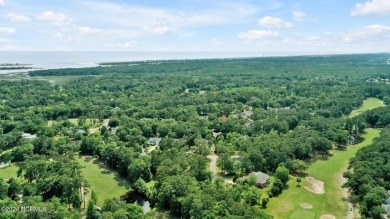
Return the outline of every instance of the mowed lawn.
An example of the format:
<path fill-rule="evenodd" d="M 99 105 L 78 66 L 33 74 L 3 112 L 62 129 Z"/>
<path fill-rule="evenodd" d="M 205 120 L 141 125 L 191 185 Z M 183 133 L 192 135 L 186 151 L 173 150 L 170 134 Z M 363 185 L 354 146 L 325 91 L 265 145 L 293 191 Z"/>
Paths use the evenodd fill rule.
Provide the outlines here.
<path fill-rule="evenodd" d="M 371 110 L 380 107 L 384 106 L 384 102 L 376 98 L 369 98 L 363 101 L 363 106 L 358 109 L 352 111 L 349 116 L 351 118 L 356 116 L 368 110 Z"/>
<path fill-rule="evenodd" d="M 283 192 L 280 196 L 270 199 L 266 212 L 275 218 L 286 219 L 284 218 L 297 219 L 317 219 L 326 214 L 331 214 L 338 218 L 345 218 L 348 212 L 347 205 L 343 197 L 344 190 L 341 186 L 343 184 L 342 177 L 342 173 L 345 172 L 349 161 L 356 153 L 359 149 L 372 143 L 373 139 L 379 136 L 380 130 L 378 129 L 367 129 L 365 134 L 361 135 L 365 140 L 358 144 L 348 146 L 348 149 L 344 151 L 337 150 L 333 150 L 330 152 L 334 155 L 328 159 L 319 160 L 309 166 L 308 170 L 306 172 L 308 175 L 324 182 L 325 188 L 325 194 L 320 195 L 310 192 L 303 187 L 311 184 L 304 179 L 302 179 L 301 187 L 297 187 L 296 177 L 292 177 L 288 184 L 289 188 Z M 308 203 L 314 206 L 312 209 L 304 209 L 299 205 L 302 203 Z"/>
<path fill-rule="evenodd" d="M 11 164 L 10 166 L 3 168 L 4 167 L 0 167 L 0 178 L 5 179 L 6 179 L 10 178 L 15 177 L 17 176 L 17 172 L 19 168 L 14 164 Z"/>
<path fill-rule="evenodd" d="M 346 218 L 348 211 L 348 207 L 344 199 L 345 190 L 341 186 L 344 182 L 342 175 L 347 169 L 349 160 L 353 157 L 359 149 L 372 143 L 373 139 L 379 136 L 381 130 L 375 129 L 367 129 L 365 134 L 361 135 L 365 140 L 358 144 L 348 146 L 347 151 L 331 150 L 333 156 L 328 159 L 322 159 L 310 165 L 305 173 L 325 183 L 325 194 L 319 195 L 308 191 L 303 187 L 312 185 L 306 179 L 302 179 L 301 187 L 297 187 L 296 177 L 292 177 L 288 184 L 288 189 L 284 191 L 282 195 L 271 199 L 267 209 L 267 213 L 277 218 L 305 219 L 318 218 L 324 214 L 331 214 L 339 218 Z M 351 118 L 369 110 L 384 106 L 384 102 L 376 98 L 369 98 L 363 101 L 363 104 L 359 109 L 353 110 L 349 116 Z M 303 209 L 299 204 L 306 203 L 313 205 L 313 209 Z"/>
<path fill-rule="evenodd" d="M 101 206 L 104 202 L 105 199 L 117 198 L 125 194 L 131 189 L 129 182 L 125 179 L 119 176 L 118 172 L 108 170 L 101 165 L 96 163 L 96 158 L 89 161 L 84 160 L 84 159 L 79 157 L 77 159 L 82 167 L 86 166 L 82 170 L 85 179 L 89 182 L 91 186 L 89 194 L 87 196 L 89 199 L 92 189 L 98 196 L 98 205 Z"/>
<path fill-rule="evenodd" d="M 94 127 L 98 127 L 103 124 L 101 122 L 93 123 L 93 120 L 88 118 L 89 119 L 86 119 L 85 123 L 89 126 Z M 71 123 L 77 126 L 78 126 L 78 119 L 74 119 L 76 118 L 72 119 L 68 119 Z M 52 126 L 56 121 L 52 120 L 49 120 L 47 126 L 48 124 L 48 127 Z"/>

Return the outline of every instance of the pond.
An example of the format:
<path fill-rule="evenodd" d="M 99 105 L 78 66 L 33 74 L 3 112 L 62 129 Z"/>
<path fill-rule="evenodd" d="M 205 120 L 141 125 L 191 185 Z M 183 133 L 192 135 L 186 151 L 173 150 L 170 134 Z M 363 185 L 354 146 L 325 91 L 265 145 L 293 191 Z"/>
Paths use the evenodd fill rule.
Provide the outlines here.
<path fill-rule="evenodd" d="M 137 193 L 133 191 L 129 192 L 125 195 L 120 198 L 126 202 L 126 203 L 131 204 L 136 204 L 142 207 L 144 211 L 144 214 L 152 210 L 152 206 L 153 207 L 149 201 L 148 201 L 146 197 Z"/>

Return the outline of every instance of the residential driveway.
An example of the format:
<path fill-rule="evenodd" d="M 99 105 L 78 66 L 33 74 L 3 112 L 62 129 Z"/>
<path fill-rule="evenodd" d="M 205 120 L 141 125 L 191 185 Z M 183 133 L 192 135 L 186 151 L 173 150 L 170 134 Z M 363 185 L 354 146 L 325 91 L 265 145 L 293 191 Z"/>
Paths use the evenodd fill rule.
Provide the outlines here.
<path fill-rule="evenodd" d="M 218 175 L 217 174 L 216 164 L 218 157 L 217 155 L 208 155 L 207 158 L 209 158 L 211 160 L 210 165 L 210 170 L 214 175 Z"/>
<path fill-rule="evenodd" d="M 109 119 L 104 119 L 102 125 L 99 127 L 95 128 L 91 128 L 89 129 L 89 133 L 92 134 L 96 133 L 102 126 L 104 126 L 108 127 Z"/>
<path fill-rule="evenodd" d="M 218 157 L 217 155 L 208 155 L 207 158 L 209 158 L 211 160 L 210 165 L 210 170 L 213 174 L 213 177 L 218 177 L 222 179 L 226 184 L 233 184 L 233 181 L 230 179 L 222 175 L 217 173 L 217 163 L 216 165 Z"/>

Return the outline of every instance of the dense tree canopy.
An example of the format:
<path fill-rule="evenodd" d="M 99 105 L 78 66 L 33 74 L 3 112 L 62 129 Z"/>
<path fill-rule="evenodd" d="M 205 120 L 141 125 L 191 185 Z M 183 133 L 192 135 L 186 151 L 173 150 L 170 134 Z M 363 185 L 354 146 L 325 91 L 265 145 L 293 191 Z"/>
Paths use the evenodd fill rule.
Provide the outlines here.
<path fill-rule="evenodd" d="M 103 218 L 147 218 L 160 217 L 161 212 L 168 211 L 173 215 L 185 218 L 269 218 L 263 211 L 270 196 L 280 194 L 289 179 L 288 174 L 303 171 L 310 162 L 321 156 L 326 156 L 334 146 L 343 148 L 368 127 L 385 127 L 390 124 L 390 107 L 379 108 L 350 119 L 345 117 L 368 97 L 376 97 L 390 104 L 390 88 L 387 83 L 390 76 L 390 70 L 384 61 L 388 57 L 384 54 L 367 55 L 265 58 L 216 60 L 192 60 L 109 64 L 114 66 L 80 69 L 62 69 L 30 72 L 29 80 L 12 81 L 0 80 L 0 163 L 13 162 L 19 166 L 19 178 L 0 180 L 0 206 L 17 206 L 25 203 L 45 206 L 48 210 L 49 218 L 81 218 L 80 210 L 90 218 L 96 218 L 94 200 L 89 201 L 88 209 L 82 209 L 81 188 L 85 181 L 75 157 L 78 153 L 96 158 L 128 180 L 135 192 L 149 200 L 155 209 L 143 216 L 141 207 L 116 200 L 105 200 L 101 213 Z M 390 183 L 386 142 L 390 131 L 384 129 L 381 139 L 360 152 L 350 165 L 355 170 L 346 174 L 349 179 L 347 185 L 361 203 L 363 216 L 374 217 L 380 212 L 377 207 L 382 200 L 383 188 L 388 190 Z M 242 177 L 255 171 L 261 171 L 277 177 L 269 192 L 255 187 L 253 175 L 242 181 Z M 218 156 L 217 168 L 231 177 L 236 186 L 226 185 L 224 181 L 213 175 L 206 156 L 214 153 Z M 67 82 L 61 83 L 30 79 L 38 76 L 55 76 Z M 24 214 L 20 212 L 0 212 L 0 217 L 23 218 Z M 36 212 L 36 218 L 44 218 L 43 212 Z"/>

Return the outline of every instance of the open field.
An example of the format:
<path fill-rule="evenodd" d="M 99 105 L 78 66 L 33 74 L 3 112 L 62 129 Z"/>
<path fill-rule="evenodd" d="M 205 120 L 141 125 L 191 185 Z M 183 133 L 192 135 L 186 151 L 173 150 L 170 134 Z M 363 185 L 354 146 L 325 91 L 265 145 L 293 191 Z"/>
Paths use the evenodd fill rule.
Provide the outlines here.
<path fill-rule="evenodd" d="M 93 123 L 93 119 L 86 119 L 85 124 L 91 127 L 98 127 L 102 125 L 103 124 L 98 121 L 97 123 Z M 78 126 L 78 119 L 68 119 L 71 123 L 77 126 Z M 55 123 L 56 123 L 56 121 L 50 120 L 49 120 L 47 125 L 50 127 L 51 126 Z"/>
<path fill-rule="evenodd" d="M 53 84 L 58 85 L 63 85 L 75 79 L 86 77 L 101 77 L 98 75 L 87 75 L 89 76 L 81 75 L 76 75 L 58 76 L 30 76 L 24 75 L 24 78 L 21 79 L 41 80 L 45 80 L 48 81 Z"/>
<path fill-rule="evenodd" d="M 17 80 L 43 80 L 48 81 L 53 84 L 60 85 L 66 84 L 68 82 L 74 79 L 85 77 L 87 76 L 46 76 L 44 77 L 40 76 L 36 76 L 32 77 L 28 75 L 26 74 L 28 73 L 10 73 L 8 74 L 0 74 L 0 80 L 8 80 L 12 81 Z M 91 77 L 100 77 L 98 76 L 88 76 Z"/>
<path fill-rule="evenodd" d="M 82 170 L 85 178 L 91 185 L 90 191 L 86 198 L 90 198 L 91 189 L 98 195 L 98 202 L 97 204 L 101 206 L 104 202 L 104 200 L 124 195 L 127 191 L 131 189 L 130 185 L 127 180 L 119 176 L 119 174 L 114 171 L 107 169 L 101 164 L 97 163 L 96 158 L 86 162 L 83 158 L 79 157 L 77 159 L 81 166 L 86 166 Z"/>
<path fill-rule="evenodd" d="M 368 110 L 371 110 L 380 107 L 384 106 L 384 105 L 383 101 L 376 98 L 369 98 L 363 101 L 363 105 L 359 108 L 355 110 L 353 110 L 349 116 L 351 118 L 359 115 L 364 112 Z"/>
<path fill-rule="evenodd" d="M 346 151 L 333 150 L 330 152 L 334 155 L 328 159 L 319 160 L 311 165 L 306 172 L 308 175 L 324 182 L 325 186 L 325 194 L 320 195 L 312 193 L 303 187 L 311 185 L 306 179 L 302 179 L 301 186 L 297 188 L 296 177 L 292 177 L 288 184 L 289 188 L 286 190 L 278 197 L 270 199 L 270 203 L 268 204 L 267 213 L 270 214 L 276 218 L 298 218 L 303 219 L 320 218 L 321 215 L 327 214 L 331 214 L 339 218 L 345 218 L 347 213 L 347 205 L 343 197 L 342 178 L 342 174 L 346 169 L 349 159 L 353 157 L 359 149 L 372 143 L 373 139 L 379 136 L 380 130 L 378 129 L 367 129 L 365 134 L 361 135 L 365 140 L 358 144 L 349 146 Z M 299 205 L 302 203 L 307 203 L 313 205 L 313 209 L 304 209 Z"/>
<path fill-rule="evenodd" d="M 15 164 L 11 164 L 9 167 L 1 168 L 0 169 L 0 178 L 4 179 L 9 178 L 16 177 L 17 175 L 18 168 Z"/>

